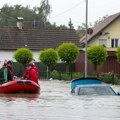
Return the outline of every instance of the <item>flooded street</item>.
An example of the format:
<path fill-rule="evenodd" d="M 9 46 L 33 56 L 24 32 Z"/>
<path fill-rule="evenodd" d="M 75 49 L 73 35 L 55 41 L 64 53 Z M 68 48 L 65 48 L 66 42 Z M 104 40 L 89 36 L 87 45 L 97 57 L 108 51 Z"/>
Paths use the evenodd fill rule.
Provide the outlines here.
<path fill-rule="evenodd" d="M 120 96 L 72 96 L 70 93 L 70 84 L 63 81 L 40 81 L 41 87 L 41 93 L 40 95 L 28 94 L 27 95 L 23 94 L 1 94 L 0 97 L 0 116 L 1 120 L 119 120 L 120 118 Z M 117 90 L 120 90 L 118 87 Z"/>

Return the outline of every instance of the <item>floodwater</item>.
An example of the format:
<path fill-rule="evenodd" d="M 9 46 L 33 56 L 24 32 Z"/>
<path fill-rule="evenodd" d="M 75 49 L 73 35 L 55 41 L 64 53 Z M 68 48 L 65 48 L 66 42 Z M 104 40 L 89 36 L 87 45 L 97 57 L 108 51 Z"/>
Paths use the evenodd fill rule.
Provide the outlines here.
<path fill-rule="evenodd" d="M 53 81 L 40 81 L 41 89 L 41 94 L 35 95 L 37 94 L 1 94 L 0 97 L 0 119 L 3 120 L 120 120 L 120 96 L 72 96 L 70 93 L 70 83 L 66 83 L 65 81 L 60 81 L 54 80 L 56 81 L 51 80 Z M 115 90 L 120 90 L 119 86 L 113 86 Z"/>

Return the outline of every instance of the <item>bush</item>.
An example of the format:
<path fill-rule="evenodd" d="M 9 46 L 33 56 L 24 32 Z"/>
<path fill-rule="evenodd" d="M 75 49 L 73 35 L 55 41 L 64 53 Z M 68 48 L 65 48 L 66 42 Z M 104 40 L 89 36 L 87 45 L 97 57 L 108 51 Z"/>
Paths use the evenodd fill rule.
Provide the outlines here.
<path fill-rule="evenodd" d="M 65 73 L 59 72 L 55 70 L 54 71 L 50 73 L 50 78 L 54 79 L 63 80 L 70 80 L 78 78 L 84 77 L 84 75 L 80 73 L 70 72 L 72 73 Z"/>
<path fill-rule="evenodd" d="M 120 84 L 118 79 L 117 75 L 113 74 L 115 73 L 110 72 L 108 73 L 102 73 L 100 76 L 100 78 L 103 82 L 113 84 Z"/>
<path fill-rule="evenodd" d="M 74 72 L 72 76 L 72 79 L 80 78 L 84 77 L 84 74 L 82 74 L 78 72 L 76 73 Z"/>
<path fill-rule="evenodd" d="M 60 77 L 60 73 L 55 70 L 50 73 L 50 78 L 55 79 L 59 79 Z"/>
<path fill-rule="evenodd" d="M 64 73 L 62 73 L 61 76 L 61 80 L 71 80 L 71 77 L 69 73 L 68 74 Z"/>
<path fill-rule="evenodd" d="M 50 73 L 50 78 L 54 79 L 63 80 L 70 80 L 70 75 L 65 73 L 57 72 L 59 71 L 54 70 L 54 71 Z"/>

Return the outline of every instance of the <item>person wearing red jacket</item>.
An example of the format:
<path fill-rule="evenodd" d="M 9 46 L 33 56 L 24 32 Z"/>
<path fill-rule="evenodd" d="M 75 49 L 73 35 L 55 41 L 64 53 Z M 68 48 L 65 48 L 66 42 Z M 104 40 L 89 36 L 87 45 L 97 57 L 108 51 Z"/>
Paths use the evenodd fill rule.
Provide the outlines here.
<path fill-rule="evenodd" d="M 32 61 L 28 63 L 31 64 L 31 65 L 35 70 L 37 73 L 39 72 L 37 67 L 36 67 L 34 62 L 33 63 Z"/>
<path fill-rule="evenodd" d="M 32 65 L 32 68 L 33 66 L 37 73 L 39 72 L 39 71 L 34 62 L 32 61 L 28 63 Z M 35 60 L 34 59 L 34 61 L 35 61 Z"/>
<path fill-rule="evenodd" d="M 22 77 L 24 79 L 30 80 L 36 82 L 38 85 L 38 75 L 36 71 L 32 65 L 31 64 L 27 64 L 26 67 L 26 69 Z"/>

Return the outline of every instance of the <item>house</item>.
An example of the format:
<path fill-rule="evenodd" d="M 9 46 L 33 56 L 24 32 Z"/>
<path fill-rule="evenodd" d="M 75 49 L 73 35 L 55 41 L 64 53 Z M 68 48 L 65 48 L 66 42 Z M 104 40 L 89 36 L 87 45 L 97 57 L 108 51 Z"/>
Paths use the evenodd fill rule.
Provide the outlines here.
<path fill-rule="evenodd" d="M 93 29 L 93 33 L 88 35 L 87 43 L 88 47 L 94 45 L 104 45 L 106 48 L 108 52 L 108 56 L 109 55 L 107 59 L 104 64 L 100 66 L 98 70 L 100 72 L 98 73 L 105 72 L 112 72 L 120 74 L 120 66 L 118 62 L 117 63 L 116 54 L 116 49 L 119 45 L 120 47 L 120 12 L 118 13 L 117 13 L 108 17 L 102 22 L 97 26 L 94 28 Z M 83 72 L 84 70 L 84 48 L 81 52 L 81 54 L 78 59 L 76 63 L 76 71 L 78 71 Z M 93 67 L 93 65 L 88 62 L 88 73 L 92 73 L 94 72 Z M 84 46 L 85 42 L 85 35 L 84 37 L 80 39 L 80 45 L 83 46 Z M 81 58 L 83 59 L 80 59 Z"/>
<path fill-rule="evenodd" d="M 17 23 L 17 27 L 6 27 L 0 28 L 0 56 L 1 66 L 6 58 L 7 60 L 11 60 L 16 61 L 13 59 L 13 55 L 14 53 L 18 48 L 25 47 L 29 48 L 33 52 L 34 58 L 36 62 L 39 62 L 39 54 L 40 50 L 43 50 L 48 48 L 52 48 L 56 49 L 58 46 L 64 42 L 72 42 L 79 46 L 79 40 L 74 29 L 59 30 L 51 29 L 41 29 L 27 28 L 23 28 L 22 25 L 21 20 L 23 19 L 20 19 L 20 24 L 18 21 Z"/>

